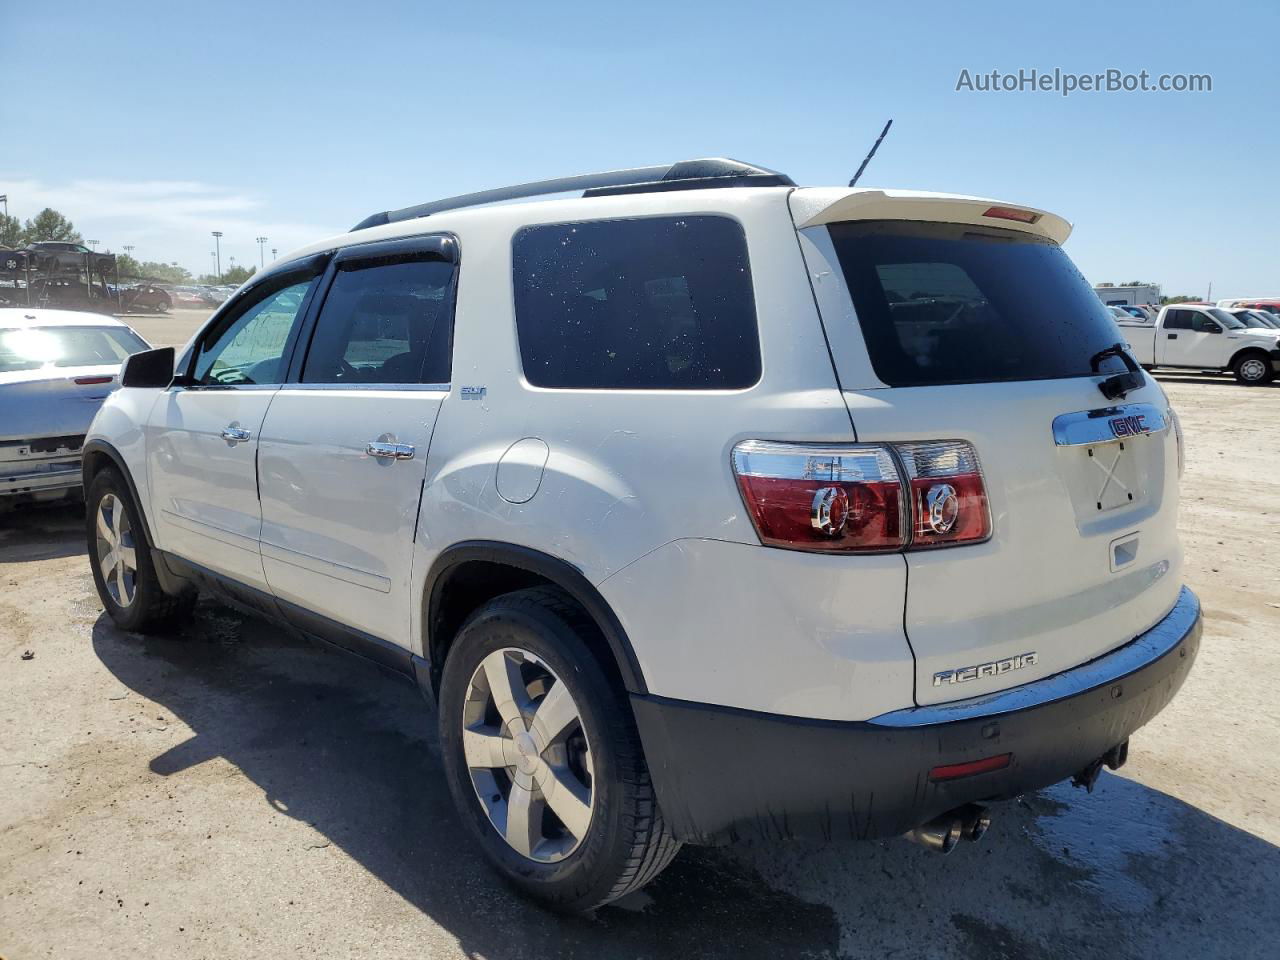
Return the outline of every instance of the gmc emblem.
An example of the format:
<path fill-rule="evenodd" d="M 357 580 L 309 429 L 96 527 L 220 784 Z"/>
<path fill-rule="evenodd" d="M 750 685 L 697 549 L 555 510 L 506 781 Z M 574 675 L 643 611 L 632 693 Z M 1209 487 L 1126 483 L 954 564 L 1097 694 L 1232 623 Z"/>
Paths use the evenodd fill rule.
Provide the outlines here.
<path fill-rule="evenodd" d="M 1150 429 L 1145 422 L 1145 415 L 1129 415 L 1109 419 L 1109 425 L 1115 437 L 1122 438 L 1149 433 Z"/>

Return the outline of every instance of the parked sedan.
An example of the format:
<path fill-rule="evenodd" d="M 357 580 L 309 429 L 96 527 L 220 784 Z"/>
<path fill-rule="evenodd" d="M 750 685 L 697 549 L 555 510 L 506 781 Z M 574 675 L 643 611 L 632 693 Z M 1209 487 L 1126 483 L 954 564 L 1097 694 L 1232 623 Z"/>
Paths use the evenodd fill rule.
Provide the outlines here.
<path fill-rule="evenodd" d="M 172 305 L 172 299 L 169 293 L 159 286 L 143 282 L 123 290 L 122 299 L 125 309 L 130 312 L 137 312 L 144 309 L 158 313 L 167 312 Z"/>
<path fill-rule="evenodd" d="M 206 307 L 210 305 L 206 300 L 202 289 L 194 286 L 176 286 L 171 288 L 170 293 L 173 305 L 177 307 Z"/>
<path fill-rule="evenodd" d="M 146 341 L 120 321 L 97 314 L 48 309 L 4 308 L 0 310 L 0 506 L 22 500 L 57 499 L 81 487 L 81 449 L 87 428 L 106 397 L 116 388 L 121 364 L 129 355 L 150 348 Z"/>

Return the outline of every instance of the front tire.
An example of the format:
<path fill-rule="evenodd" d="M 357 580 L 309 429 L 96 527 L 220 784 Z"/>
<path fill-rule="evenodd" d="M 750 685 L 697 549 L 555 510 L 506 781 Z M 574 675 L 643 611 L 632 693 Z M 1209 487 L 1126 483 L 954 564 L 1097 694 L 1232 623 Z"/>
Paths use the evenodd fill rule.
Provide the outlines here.
<path fill-rule="evenodd" d="M 1233 361 L 1232 368 L 1233 374 L 1239 383 L 1250 386 L 1264 385 L 1270 383 L 1274 377 L 1274 370 L 1270 359 L 1266 354 L 1259 352 L 1247 352 L 1242 354 Z"/>
<path fill-rule="evenodd" d="M 664 824 L 624 691 L 610 681 L 588 643 L 600 635 L 589 617 L 557 589 L 537 588 L 509 593 L 485 604 L 466 621 L 446 659 L 441 681 L 439 723 L 446 775 L 459 814 L 491 864 L 517 888 L 556 909 L 568 912 L 586 912 L 642 887 L 666 868 L 681 846 Z"/>
<path fill-rule="evenodd" d="M 99 597 L 107 614 L 122 630 L 145 633 L 161 630 L 186 617 L 190 612 L 195 600 L 194 589 L 173 597 L 162 590 L 156 573 L 144 524 L 124 478 L 116 469 L 107 467 L 96 474 L 86 493 L 86 536 L 92 574 Z"/>

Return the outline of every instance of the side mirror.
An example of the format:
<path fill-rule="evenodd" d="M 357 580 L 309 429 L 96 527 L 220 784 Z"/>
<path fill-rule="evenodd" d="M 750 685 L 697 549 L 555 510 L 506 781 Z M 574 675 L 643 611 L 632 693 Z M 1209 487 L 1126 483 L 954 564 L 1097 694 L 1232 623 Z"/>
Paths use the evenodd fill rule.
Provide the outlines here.
<path fill-rule="evenodd" d="M 1204 332 L 1212 334 L 1220 334 L 1223 332 L 1222 328 L 1215 324 L 1207 325 Z"/>
<path fill-rule="evenodd" d="M 124 362 L 120 384 L 124 387 L 157 388 L 169 387 L 174 378 L 175 351 L 173 347 L 164 347 L 133 354 Z"/>

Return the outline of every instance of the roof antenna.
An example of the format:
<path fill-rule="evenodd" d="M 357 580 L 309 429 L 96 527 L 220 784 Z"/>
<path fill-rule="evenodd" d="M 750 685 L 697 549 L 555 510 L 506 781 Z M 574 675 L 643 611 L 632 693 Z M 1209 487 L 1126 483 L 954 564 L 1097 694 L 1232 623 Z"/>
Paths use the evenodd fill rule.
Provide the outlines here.
<path fill-rule="evenodd" d="M 849 187 L 854 187 L 860 178 L 870 161 L 875 155 L 880 145 L 889 131 L 893 121 L 891 118 L 886 124 L 866 157 L 849 183 Z"/>

